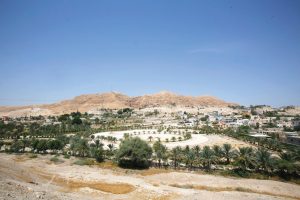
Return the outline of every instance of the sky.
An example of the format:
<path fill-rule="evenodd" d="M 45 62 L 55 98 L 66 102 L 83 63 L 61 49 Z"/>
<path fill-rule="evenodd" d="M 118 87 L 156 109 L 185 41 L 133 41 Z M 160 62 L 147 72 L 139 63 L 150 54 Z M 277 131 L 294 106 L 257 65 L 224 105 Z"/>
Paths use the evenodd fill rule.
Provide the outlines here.
<path fill-rule="evenodd" d="M 133 96 L 155 93 L 166 90 L 180 94 L 193 96 L 210 95 L 218 97 L 227 101 L 247 105 L 265 104 L 275 106 L 300 105 L 300 0 L 188 0 L 184 1 L 174 0 L 86 0 L 0 0 L 0 105 L 18 105 L 50 103 L 83 94 L 98 93 L 114 91 Z"/>

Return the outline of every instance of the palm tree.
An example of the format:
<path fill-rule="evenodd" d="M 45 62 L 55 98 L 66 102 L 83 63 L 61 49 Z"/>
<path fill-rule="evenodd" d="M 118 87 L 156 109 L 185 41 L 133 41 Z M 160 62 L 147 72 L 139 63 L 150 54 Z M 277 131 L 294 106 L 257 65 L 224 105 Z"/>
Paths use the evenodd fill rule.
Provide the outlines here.
<path fill-rule="evenodd" d="M 175 170 L 178 165 L 178 161 L 180 160 L 181 148 L 177 146 L 178 147 L 173 148 L 170 153 L 170 158 L 173 162 Z"/>
<path fill-rule="evenodd" d="M 153 146 L 154 151 L 159 162 L 159 169 L 161 166 L 161 160 L 165 160 L 167 156 L 166 155 L 167 149 L 165 145 L 164 145 L 160 143 L 162 142 L 158 141 L 154 143 Z"/>
<path fill-rule="evenodd" d="M 199 154 L 201 149 L 198 145 L 197 145 L 193 147 L 193 151 L 194 150 L 196 154 Z"/>
<path fill-rule="evenodd" d="M 79 155 L 83 157 L 87 155 L 89 151 L 89 146 L 86 140 L 85 139 L 81 139 L 77 145 L 77 148 L 76 148 L 79 153 Z"/>
<path fill-rule="evenodd" d="M 99 141 L 101 140 L 96 140 L 95 142 L 96 148 L 102 147 L 104 145 Z"/>
<path fill-rule="evenodd" d="M 270 153 L 265 149 L 263 148 L 259 148 L 256 154 L 256 159 L 258 168 L 260 168 L 264 171 L 269 172 L 270 169 L 272 168 L 273 160 Z"/>
<path fill-rule="evenodd" d="M 239 166 L 243 171 L 246 171 L 250 166 L 254 166 L 255 161 L 254 152 L 252 147 L 240 147 L 235 160 L 235 164 Z"/>
<path fill-rule="evenodd" d="M 175 142 L 176 140 L 176 138 L 174 136 L 171 138 L 172 142 Z"/>
<path fill-rule="evenodd" d="M 192 169 L 194 165 L 194 163 L 195 163 L 197 159 L 196 160 L 197 155 L 194 149 L 188 149 L 190 150 L 186 152 L 185 155 L 186 162 L 186 166 L 189 166 L 190 169 Z"/>
<path fill-rule="evenodd" d="M 152 141 L 153 137 L 151 136 L 149 136 L 148 139 L 150 142 Z"/>
<path fill-rule="evenodd" d="M 111 143 L 107 145 L 110 151 L 112 151 L 114 147 L 115 146 Z"/>
<path fill-rule="evenodd" d="M 28 147 L 29 147 L 30 143 L 30 141 L 29 140 L 25 138 L 25 139 L 20 140 L 22 141 L 22 152 L 25 152 L 25 148 Z"/>
<path fill-rule="evenodd" d="M 218 158 L 218 162 L 223 156 L 223 152 L 221 147 L 217 145 L 214 145 L 213 148 L 214 153 L 216 157 L 217 160 Z"/>
<path fill-rule="evenodd" d="M 208 146 L 204 146 L 204 147 L 201 153 L 201 158 L 199 159 L 201 159 L 204 166 L 208 170 L 212 169 L 211 168 L 211 166 L 216 160 L 216 156 L 214 155 L 214 151 Z"/>
<path fill-rule="evenodd" d="M 285 160 L 291 162 L 295 161 L 292 153 L 284 152 L 280 153 L 279 155 L 282 160 Z"/>
<path fill-rule="evenodd" d="M 288 153 L 284 152 L 286 153 L 282 153 L 278 156 L 280 156 L 280 159 L 275 159 L 276 169 L 278 169 L 281 176 L 285 177 L 285 178 L 297 172 L 297 164 L 295 164 L 296 159 L 295 158 L 292 153 Z"/>
<path fill-rule="evenodd" d="M 223 155 L 226 159 L 226 163 L 229 164 L 231 160 L 231 158 L 235 157 L 234 156 L 234 152 L 233 152 L 231 144 L 229 144 L 225 143 L 224 145 L 223 143 Z"/>
<path fill-rule="evenodd" d="M 194 163 L 199 165 L 200 168 L 201 162 L 201 158 L 200 160 L 201 154 L 201 148 L 197 145 L 193 147 L 193 150 L 195 154 L 195 162 Z"/>
<path fill-rule="evenodd" d="M 87 140 L 83 139 L 79 138 L 81 137 L 76 136 L 74 137 L 73 137 L 71 141 L 71 145 L 70 148 L 74 155 L 75 154 L 78 152 L 79 156 L 83 157 L 88 154 L 89 150 L 89 146 L 87 142 Z"/>
<path fill-rule="evenodd" d="M 0 152 L 2 147 L 5 143 L 1 140 L 0 141 Z"/>

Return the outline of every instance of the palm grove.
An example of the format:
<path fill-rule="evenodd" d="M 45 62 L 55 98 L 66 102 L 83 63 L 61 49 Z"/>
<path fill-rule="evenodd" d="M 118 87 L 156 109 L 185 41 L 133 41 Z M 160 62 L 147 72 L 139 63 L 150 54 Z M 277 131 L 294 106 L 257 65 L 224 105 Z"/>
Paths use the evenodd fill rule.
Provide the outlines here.
<path fill-rule="evenodd" d="M 128 136 L 123 138 L 118 148 L 116 148 L 116 139 L 112 137 L 108 138 L 92 138 L 94 142 L 90 142 L 90 135 L 96 131 L 91 128 L 88 122 L 83 122 L 80 118 L 82 114 L 78 113 L 73 113 L 70 115 L 63 115 L 58 118 L 61 123 L 57 125 L 42 126 L 37 123 L 31 123 L 27 125 L 23 125 L 19 123 L 10 123 L 6 124 L 0 121 L 0 132 L 2 140 L 0 140 L 0 148 L 9 153 L 23 153 L 29 150 L 33 153 L 38 154 L 44 154 L 49 153 L 57 155 L 63 154 L 66 158 L 70 156 L 74 156 L 86 159 L 94 159 L 98 162 L 104 162 L 108 160 L 112 160 L 122 167 L 129 168 L 146 168 L 150 167 L 165 168 L 172 168 L 176 170 L 186 169 L 195 171 L 204 170 L 211 173 L 218 172 L 225 174 L 236 175 L 250 177 L 254 174 L 260 174 L 266 176 L 279 176 L 286 179 L 294 179 L 299 180 L 300 169 L 299 164 L 299 149 L 286 147 L 274 139 L 265 140 L 249 138 L 245 133 L 248 127 L 242 127 L 237 130 L 222 130 L 210 127 L 203 127 L 202 129 L 194 130 L 194 133 L 219 134 L 224 134 L 247 142 L 254 147 L 246 147 L 234 148 L 229 144 L 224 144 L 220 146 L 216 145 L 212 147 L 206 146 L 203 147 L 197 146 L 176 147 L 169 150 L 161 141 L 154 141 L 152 146 L 146 141 L 144 141 L 137 137 Z M 103 140 L 109 140 L 108 148 L 104 148 Z M 22 135 L 31 137 L 20 137 Z"/>

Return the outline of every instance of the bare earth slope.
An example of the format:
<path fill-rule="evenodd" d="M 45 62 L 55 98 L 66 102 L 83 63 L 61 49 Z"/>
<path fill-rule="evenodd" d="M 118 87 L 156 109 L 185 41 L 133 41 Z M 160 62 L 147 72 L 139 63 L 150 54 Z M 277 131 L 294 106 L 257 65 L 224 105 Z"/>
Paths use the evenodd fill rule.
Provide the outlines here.
<path fill-rule="evenodd" d="M 75 158 L 67 159 L 60 158 L 61 162 L 56 164 L 48 160 L 52 157 L 47 155 L 32 159 L 25 155 L 11 155 L 0 153 L 0 199 L 22 199 L 26 200 L 33 199 L 76 199 L 125 199 L 136 200 L 140 199 L 151 200 L 169 200 L 173 199 L 177 200 L 181 199 L 188 200 L 212 199 L 217 200 L 226 199 L 239 200 L 243 199 L 247 200 L 262 199 L 266 200 L 281 199 L 300 199 L 300 186 L 295 184 L 266 180 L 244 179 L 224 177 L 184 172 L 175 172 L 155 169 L 143 170 L 128 170 L 117 168 L 113 166 L 80 166 L 72 164 L 76 159 Z"/>
<path fill-rule="evenodd" d="M 170 106 L 168 105 L 177 106 L 189 107 L 198 106 L 208 106 L 225 107 L 234 104 L 226 102 L 215 97 L 209 96 L 200 96 L 196 97 L 179 95 L 169 92 L 161 92 L 156 94 L 140 96 L 136 97 L 131 97 L 118 93 L 112 92 L 110 93 L 95 94 L 81 95 L 76 97 L 70 100 L 65 100 L 57 103 L 45 105 L 36 105 L 26 106 L 12 107 L 6 106 L 0 107 L 0 116 L 6 115 L 9 116 L 42 115 L 60 114 L 73 112 L 78 111 L 82 112 L 86 112 L 92 109 L 108 108 L 113 109 L 118 109 L 127 107 L 136 108 L 141 108 L 159 106 Z"/>

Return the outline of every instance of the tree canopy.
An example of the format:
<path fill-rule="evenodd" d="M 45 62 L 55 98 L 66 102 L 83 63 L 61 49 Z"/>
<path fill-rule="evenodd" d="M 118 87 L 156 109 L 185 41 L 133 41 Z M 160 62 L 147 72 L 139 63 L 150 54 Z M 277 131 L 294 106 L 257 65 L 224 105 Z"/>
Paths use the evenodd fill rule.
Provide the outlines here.
<path fill-rule="evenodd" d="M 149 161 L 147 161 L 151 158 L 152 154 L 152 149 L 148 144 L 148 143 L 144 141 L 137 137 L 133 137 L 135 138 L 129 138 L 124 140 L 120 145 L 120 147 L 116 155 L 116 158 L 120 166 L 124 167 L 135 168 L 145 168 L 149 167 Z"/>

